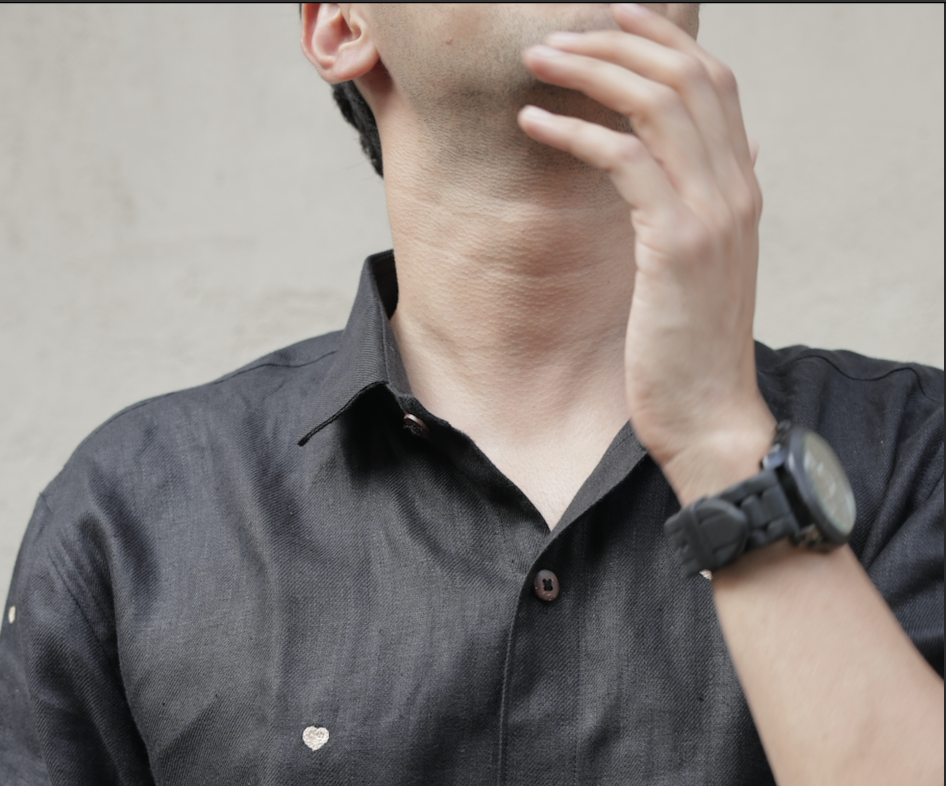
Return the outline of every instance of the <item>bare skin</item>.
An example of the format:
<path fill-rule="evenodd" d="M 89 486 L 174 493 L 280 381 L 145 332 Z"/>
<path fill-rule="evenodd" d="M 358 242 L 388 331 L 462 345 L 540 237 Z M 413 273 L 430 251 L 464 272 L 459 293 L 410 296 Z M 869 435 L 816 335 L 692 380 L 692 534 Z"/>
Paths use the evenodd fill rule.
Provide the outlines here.
<path fill-rule="evenodd" d="M 771 440 L 774 422 L 756 386 L 752 334 L 761 199 L 732 74 L 695 44 L 696 8 L 686 3 L 655 6 L 651 11 L 600 4 L 313 4 L 304 11 L 303 49 L 329 82 L 355 79 L 379 122 L 400 292 L 393 323 L 414 393 L 430 410 L 469 434 L 492 462 L 523 490 L 552 528 L 628 418 L 684 504 L 752 475 Z M 943 682 L 920 657 L 848 549 L 825 556 L 778 545 L 750 555 L 713 577 L 719 619 L 779 784 L 943 783 Z"/>

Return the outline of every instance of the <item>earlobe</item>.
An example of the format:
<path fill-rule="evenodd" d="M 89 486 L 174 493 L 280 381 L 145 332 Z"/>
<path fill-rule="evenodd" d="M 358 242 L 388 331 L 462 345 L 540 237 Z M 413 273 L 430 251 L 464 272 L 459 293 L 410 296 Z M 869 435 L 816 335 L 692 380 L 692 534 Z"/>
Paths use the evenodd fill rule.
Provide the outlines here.
<path fill-rule="evenodd" d="M 379 56 L 365 26 L 353 11 L 352 4 L 320 3 L 303 3 L 302 8 L 302 38 L 301 43 L 303 51 L 325 80 L 333 84 L 351 80 L 362 76 L 372 70 L 378 62 Z"/>

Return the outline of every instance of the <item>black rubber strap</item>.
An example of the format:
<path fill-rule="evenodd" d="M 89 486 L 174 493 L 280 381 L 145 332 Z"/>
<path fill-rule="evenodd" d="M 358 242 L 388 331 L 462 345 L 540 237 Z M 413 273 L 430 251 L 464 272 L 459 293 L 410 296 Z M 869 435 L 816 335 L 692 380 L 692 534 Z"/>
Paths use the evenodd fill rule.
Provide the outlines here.
<path fill-rule="evenodd" d="M 763 470 L 756 475 L 724 491 L 715 497 L 700 499 L 667 520 L 665 529 L 686 575 L 691 576 L 705 570 L 716 570 L 734 561 L 743 553 L 795 534 L 799 527 L 775 470 Z"/>

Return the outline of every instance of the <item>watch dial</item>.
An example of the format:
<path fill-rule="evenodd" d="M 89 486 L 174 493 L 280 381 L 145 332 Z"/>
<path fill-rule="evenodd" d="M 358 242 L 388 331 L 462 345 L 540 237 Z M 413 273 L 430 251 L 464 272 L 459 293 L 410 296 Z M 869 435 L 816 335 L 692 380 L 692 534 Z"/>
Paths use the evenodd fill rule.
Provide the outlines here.
<path fill-rule="evenodd" d="M 809 432 L 805 435 L 803 444 L 804 468 L 823 511 L 831 523 L 842 535 L 847 536 L 853 528 L 856 514 L 854 497 L 845 473 L 839 461 L 830 446 L 816 434 Z"/>

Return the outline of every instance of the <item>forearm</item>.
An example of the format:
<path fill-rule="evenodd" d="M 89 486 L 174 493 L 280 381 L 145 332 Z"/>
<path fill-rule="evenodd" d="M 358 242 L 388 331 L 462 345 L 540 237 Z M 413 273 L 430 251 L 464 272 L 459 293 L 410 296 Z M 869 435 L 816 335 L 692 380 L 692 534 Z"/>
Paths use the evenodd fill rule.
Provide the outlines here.
<path fill-rule="evenodd" d="M 800 784 L 943 784 L 943 760 L 944 706 L 943 681 L 920 655 L 851 551 L 847 546 L 826 554 L 781 542 L 748 553 L 713 575 L 714 596 L 722 629 L 773 771 L 780 786 Z M 766 409 L 747 408 L 743 415 L 747 428 L 723 432 L 723 438 L 694 437 L 691 450 L 681 451 L 663 466 L 683 505 L 713 494 L 754 474 L 772 436 L 774 421 Z"/>
<path fill-rule="evenodd" d="M 919 654 L 847 546 L 825 555 L 782 543 L 749 554 L 713 575 L 714 594 L 722 629 L 779 786 L 799 784 L 942 784 L 944 780 L 943 741 L 944 683 Z"/>

